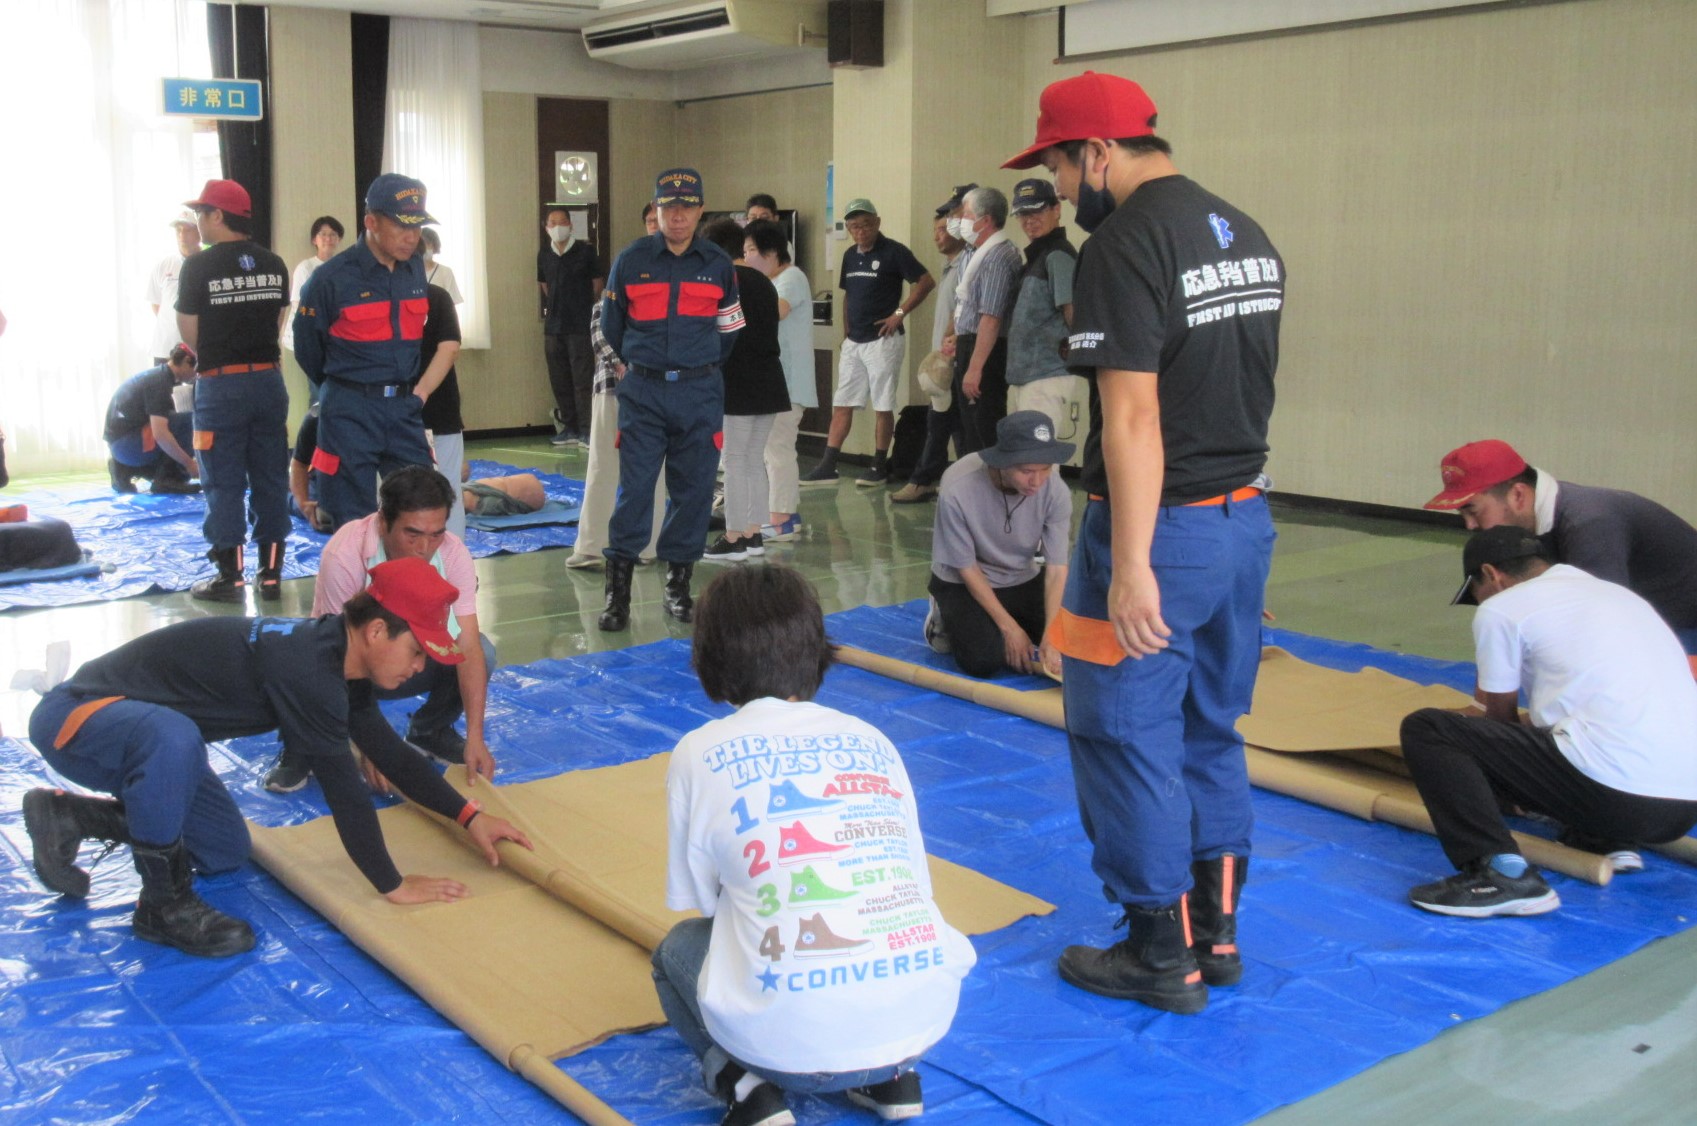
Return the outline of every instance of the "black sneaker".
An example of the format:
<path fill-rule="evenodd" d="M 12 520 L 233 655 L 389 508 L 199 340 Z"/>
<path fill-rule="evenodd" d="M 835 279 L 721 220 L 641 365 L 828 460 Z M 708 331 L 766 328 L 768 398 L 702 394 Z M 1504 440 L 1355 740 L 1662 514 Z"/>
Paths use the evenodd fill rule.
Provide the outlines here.
<path fill-rule="evenodd" d="M 303 759 L 285 753 L 279 757 L 278 761 L 266 775 L 263 783 L 264 789 L 272 793 L 283 794 L 297 792 L 305 787 L 309 777 L 309 771 Z"/>
<path fill-rule="evenodd" d="M 890 1080 L 867 1087 L 848 1089 L 845 1093 L 851 1103 L 871 1111 L 886 1122 L 919 1117 L 924 1110 L 920 1078 L 916 1070 L 901 1074 Z"/>
<path fill-rule="evenodd" d="M 828 468 L 822 463 L 800 478 L 799 483 L 801 487 L 822 487 L 835 486 L 839 480 L 839 475 L 834 465 Z"/>
<path fill-rule="evenodd" d="M 1502 915 L 1536 915 L 1556 910 L 1560 905 L 1560 899 L 1535 868 L 1530 868 L 1519 878 L 1506 876 L 1485 862 L 1480 862 L 1444 880 L 1414 888 L 1409 894 L 1410 902 L 1420 908 L 1445 915 L 1480 918 Z"/>
<path fill-rule="evenodd" d="M 466 739 L 450 725 L 431 731 L 425 732 L 409 731 L 407 741 L 432 757 L 450 764 L 463 764 L 465 760 Z"/>
<path fill-rule="evenodd" d="M 794 1126 L 795 1118 L 788 1106 L 781 1089 L 771 1082 L 762 1082 L 751 1091 L 747 1097 L 732 1102 L 721 1122 L 721 1126 Z"/>
<path fill-rule="evenodd" d="M 703 555 L 703 562 L 717 563 L 740 562 L 747 558 L 748 550 L 744 540 L 732 541 L 722 534 L 715 542 L 706 549 Z"/>
<path fill-rule="evenodd" d="M 758 532 L 743 538 L 740 542 L 745 549 L 747 556 L 751 558 L 764 556 L 765 552 L 763 535 Z"/>
<path fill-rule="evenodd" d="M 874 487 L 888 485 L 891 476 L 886 466 L 876 466 L 854 482 L 859 487 Z"/>

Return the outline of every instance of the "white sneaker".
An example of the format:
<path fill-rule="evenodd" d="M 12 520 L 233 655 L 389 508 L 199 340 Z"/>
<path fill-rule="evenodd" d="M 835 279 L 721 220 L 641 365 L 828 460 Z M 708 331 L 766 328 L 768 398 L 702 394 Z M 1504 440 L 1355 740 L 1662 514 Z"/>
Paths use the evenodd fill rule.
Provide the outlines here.
<path fill-rule="evenodd" d="M 1617 874 L 1637 872 L 1644 870 L 1644 862 L 1639 852 L 1629 849 L 1621 849 L 1607 853 L 1607 858 L 1611 863 L 1613 872 Z"/>
<path fill-rule="evenodd" d="M 602 569 L 604 565 L 604 560 L 602 556 L 574 552 L 565 562 L 565 568 L 597 571 Z"/>

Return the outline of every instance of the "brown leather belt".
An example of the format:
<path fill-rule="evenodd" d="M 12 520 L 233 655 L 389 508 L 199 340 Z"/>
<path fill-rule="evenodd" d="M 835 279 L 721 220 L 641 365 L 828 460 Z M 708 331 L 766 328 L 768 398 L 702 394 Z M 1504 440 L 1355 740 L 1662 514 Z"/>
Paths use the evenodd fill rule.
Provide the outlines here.
<path fill-rule="evenodd" d="M 221 365 L 216 367 L 199 369 L 198 374 L 202 376 L 216 376 L 226 374 L 238 374 L 277 368 L 278 364 L 273 362 L 268 363 L 254 363 Z"/>

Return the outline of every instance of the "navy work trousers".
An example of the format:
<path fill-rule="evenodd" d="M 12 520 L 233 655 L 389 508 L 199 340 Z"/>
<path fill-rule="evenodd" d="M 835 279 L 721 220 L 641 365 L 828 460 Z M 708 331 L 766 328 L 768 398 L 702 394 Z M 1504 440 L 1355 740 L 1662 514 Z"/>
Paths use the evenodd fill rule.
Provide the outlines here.
<path fill-rule="evenodd" d="M 1159 508 L 1150 552 L 1164 620 L 1172 632 L 1165 650 L 1108 666 L 1068 656 L 1064 661 L 1064 700 L 1071 754 L 1082 822 L 1093 847 L 1092 865 L 1110 901 L 1151 909 L 1177 902 L 1191 886 L 1191 861 L 1249 853 L 1252 813 L 1243 744 L 1234 724 L 1249 709 L 1259 664 L 1261 614 L 1275 533 L 1263 496 L 1238 502 Z M 1111 516 L 1107 501 L 1091 501 L 1086 508 L 1063 601 L 1064 610 L 1081 617 L 1107 621 L 1107 594 L 1112 575 Z"/>
<path fill-rule="evenodd" d="M 434 466 L 422 419 L 423 402 L 404 385 L 364 385 L 331 380 L 323 384 L 318 438 L 319 450 L 312 465 L 321 472 L 321 507 L 329 512 L 336 528 L 377 511 L 377 477 L 410 466 Z"/>
<path fill-rule="evenodd" d="M 161 847 L 182 840 L 197 871 L 213 874 L 238 868 L 250 854 L 250 839 L 245 821 L 225 787 L 207 761 L 206 746 L 194 721 L 164 706 L 123 699 L 95 711 L 61 749 L 54 743 L 68 716 L 84 700 L 62 686 L 48 693 L 37 705 L 30 719 L 29 737 L 51 767 L 65 778 L 89 789 L 113 795 L 123 801 L 132 840 Z"/>
<path fill-rule="evenodd" d="M 289 443 L 287 430 L 288 396 L 280 370 L 272 366 L 250 372 L 201 377 L 195 381 L 194 442 L 202 471 L 201 478 L 207 509 L 203 525 L 204 536 L 215 550 L 240 547 L 247 539 L 247 517 L 250 509 L 255 543 L 284 542 L 291 528 L 288 506 Z"/>
<path fill-rule="evenodd" d="M 655 483 L 663 466 L 670 505 L 656 547 L 658 558 L 673 563 L 693 563 L 703 556 L 722 438 L 724 390 L 722 377 L 717 367 L 695 369 L 698 374 L 669 379 L 663 374 L 632 366 L 618 384 L 619 419 L 620 491 L 609 523 L 608 546 L 603 553 L 609 558 L 636 561 L 650 540 Z"/>

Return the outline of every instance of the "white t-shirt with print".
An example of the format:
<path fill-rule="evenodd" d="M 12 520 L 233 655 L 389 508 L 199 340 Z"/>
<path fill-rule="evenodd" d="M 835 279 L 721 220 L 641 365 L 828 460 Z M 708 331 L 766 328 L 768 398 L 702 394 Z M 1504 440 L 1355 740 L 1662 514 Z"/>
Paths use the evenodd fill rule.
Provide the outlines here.
<path fill-rule="evenodd" d="M 674 749 L 668 773 L 669 831 L 668 905 L 675 910 L 697 909 L 714 920 L 709 952 L 699 979 L 699 998 L 706 1027 L 717 1045 L 745 1063 L 777 1071 L 834 1073 L 890 1065 L 921 1054 L 946 1034 L 956 1011 L 961 980 L 977 959 L 970 942 L 946 923 L 934 902 L 912 788 L 899 754 L 886 738 L 869 724 L 818 704 L 762 698 L 685 736 Z"/>

